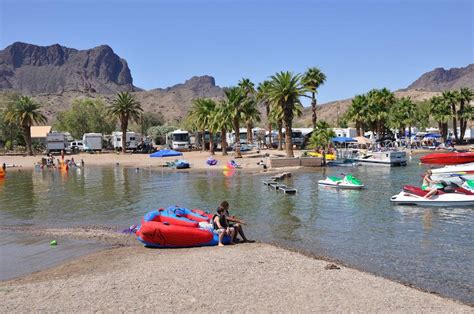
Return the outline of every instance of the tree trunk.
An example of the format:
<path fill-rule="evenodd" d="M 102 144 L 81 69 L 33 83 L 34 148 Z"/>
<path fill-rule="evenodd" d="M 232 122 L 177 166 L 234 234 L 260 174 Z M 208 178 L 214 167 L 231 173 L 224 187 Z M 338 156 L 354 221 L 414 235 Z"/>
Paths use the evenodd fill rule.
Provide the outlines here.
<path fill-rule="evenodd" d="M 361 136 L 361 128 L 360 123 L 361 125 L 360 121 L 356 120 L 356 128 L 357 136 Z"/>
<path fill-rule="evenodd" d="M 459 119 L 460 131 L 460 136 L 459 141 L 460 139 L 460 144 L 463 144 L 464 142 L 464 137 L 467 124 L 466 122 L 465 124 L 465 119 L 460 115 Z M 464 113 L 465 103 L 464 105 L 464 100 L 461 100 L 460 105 L 460 109 L 459 111 L 461 114 Z"/>
<path fill-rule="evenodd" d="M 278 150 L 283 150 L 282 144 L 283 138 L 282 126 L 282 122 L 280 120 L 278 123 Z"/>
<path fill-rule="evenodd" d="M 124 154 L 126 153 L 127 145 L 126 140 L 126 136 L 128 125 L 128 120 L 127 118 L 123 118 L 121 122 L 122 140 L 122 154 Z"/>
<path fill-rule="evenodd" d="M 311 103 L 312 109 L 312 118 L 313 128 L 316 128 L 317 118 L 317 104 L 315 96 L 315 92 L 312 92 L 312 99 Z"/>
<path fill-rule="evenodd" d="M 271 123 L 269 119 L 270 109 L 270 105 L 267 101 L 266 106 L 266 114 L 268 126 L 269 143 L 268 146 L 266 142 L 265 141 L 265 145 L 270 148 L 272 148 L 272 128 Z"/>
<path fill-rule="evenodd" d="M 226 128 L 222 128 L 221 133 L 221 141 L 222 155 L 225 156 L 227 155 L 227 150 L 226 133 Z"/>
<path fill-rule="evenodd" d="M 24 126 L 23 129 L 24 136 L 25 142 L 27 146 L 28 150 L 28 154 L 31 156 L 33 156 L 32 144 L 31 137 L 31 130 L 30 126 Z"/>
<path fill-rule="evenodd" d="M 465 130 L 466 132 L 467 126 L 467 120 L 464 119 L 463 118 L 460 126 L 461 128 L 460 138 L 461 144 L 464 142 Z"/>
<path fill-rule="evenodd" d="M 235 155 L 236 158 L 242 158 L 241 152 L 240 149 L 240 131 L 239 120 L 236 118 L 234 118 L 234 125 L 235 141 L 234 145 Z"/>
<path fill-rule="evenodd" d="M 452 119 L 453 125 L 453 132 L 455 137 L 456 143 L 460 143 L 459 142 L 457 127 L 457 120 L 456 116 L 457 112 L 456 111 L 456 107 L 455 103 L 452 103 L 451 106 L 453 115 Z"/>
<path fill-rule="evenodd" d="M 202 130 L 201 141 L 201 152 L 204 152 L 206 150 L 205 135 L 205 130 Z"/>
<path fill-rule="evenodd" d="M 248 144 L 252 144 L 253 143 L 253 139 L 252 124 L 250 121 L 248 124 L 247 122 L 247 142 Z"/>
<path fill-rule="evenodd" d="M 213 134 L 214 136 L 213 132 L 209 132 L 210 134 L 209 147 L 210 153 L 211 155 L 215 155 L 214 148 L 214 143 Z"/>
<path fill-rule="evenodd" d="M 284 111 L 285 132 L 285 145 L 287 157 L 292 158 L 294 157 L 292 138 L 292 126 L 293 114 L 291 106 L 287 105 Z"/>

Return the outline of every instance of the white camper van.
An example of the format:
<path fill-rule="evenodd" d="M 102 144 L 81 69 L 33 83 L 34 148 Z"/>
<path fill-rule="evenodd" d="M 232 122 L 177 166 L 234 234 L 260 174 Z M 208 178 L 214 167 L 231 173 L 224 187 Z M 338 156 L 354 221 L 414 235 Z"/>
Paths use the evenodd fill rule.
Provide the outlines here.
<path fill-rule="evenodd" d="M 83 144 L 84 150 L 89 151 L 101 151 L 102 149 L 102 134 L 100 133 L 85 133 L 83 136 Z"/>
<path fill-rule="evenodd" d="M 133 132 L 127 132 L 126 135 L 126 150 L 134 150 L 137 148 L 139 139 L 137 133 Z M 115 150 L 116 149 L 122 148 L 122 132 L 113 132 L 112 135 L 112 144 Z"/>
<path fill-rule="evenodd" d="M 166 141 L 167 146 L 171 149 L 176 150 L 189 150 L 190 148 L 190 139 L 189 132 L 187 131 L 178 129 L 174 131 L 167 134 Z"/>
<path fill-rule="evenodd" d="M 66 133 L 54 132 L 49 132 L 51 133 L 47 133 L 46 140 L 47 146 L 46 144 L 47 153 L 56 152 L 61 152 L 62 150 L 67 151 L 69 150 L 69 144 Z"/>

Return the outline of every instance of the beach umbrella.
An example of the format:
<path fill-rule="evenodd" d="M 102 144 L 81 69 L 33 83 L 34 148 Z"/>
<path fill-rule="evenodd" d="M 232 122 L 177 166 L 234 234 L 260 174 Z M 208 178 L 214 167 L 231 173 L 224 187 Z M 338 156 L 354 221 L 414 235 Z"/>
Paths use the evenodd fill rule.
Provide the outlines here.
<path fill-rule="evenodd" d="M 150 157 L 168 157 L 181 156 L 184 155 L 180 152 L 175 151 L 173 150 L 163 149 L 151 154 L 150 153 Z"/>

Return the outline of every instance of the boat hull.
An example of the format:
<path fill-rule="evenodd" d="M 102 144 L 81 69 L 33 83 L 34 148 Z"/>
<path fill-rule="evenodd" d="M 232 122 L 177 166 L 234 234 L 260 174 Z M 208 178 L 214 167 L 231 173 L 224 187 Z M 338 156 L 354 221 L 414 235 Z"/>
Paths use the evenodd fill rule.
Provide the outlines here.
<path fill-rule="evenodd" d="M 421 189 L 417 188 L 416 189 L 412 188 L 411 192 L 403 191 L 398 194 L 391 197 L 391 202 L 395 204 L 404 205 L 428 206 L 445 207 L 451 207 L 474 206 L 474 195 L 466 195 L 458 193 L 449 193 L 439 192 L 439 194 L 432 196 L 429 200 L 423 197 L 428 191 L 421 191 Z"/>
<path fill-rule="evenodd" d="M 454 152 L 450 153 L 441 153 L 429 154 L 424 156 L 420 158 L 420 161 L 425 164 L 434 164 L 449 165 L 453 165 L 464 164 L 474 162 L 474 152 L 461 153 Z"/>
<path fill-rule="evenodd" d="M 342 182 L 338 183 L 330 180 L 325 179 L 327 180 L 320 180 L 318 181 L 318 185 L 332 187 L 332 188 L 343 189 L 359 190 L 364 188 L 366 186 L 362 185 L 355 185 Z"/>

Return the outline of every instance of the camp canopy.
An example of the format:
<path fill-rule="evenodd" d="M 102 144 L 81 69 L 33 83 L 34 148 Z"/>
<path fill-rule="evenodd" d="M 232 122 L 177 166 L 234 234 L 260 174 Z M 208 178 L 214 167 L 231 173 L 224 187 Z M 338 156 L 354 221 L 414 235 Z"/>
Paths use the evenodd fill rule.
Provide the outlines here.
<path fill-rule="evenodd" d="M 150 154 L 150 157 L 167 157 L 180 156 L 184 155 L 180 152 L 178 152 L 173 150 L 163 149 L 164 150 L 160 150 L 154 153 Z"/>
<path fill-rule="evenodd" d="M 332 142 L 337 143 L 345 143 L 356 142 L 358 141 L 353 138 L 347 137 L 335 137 L 331 139 Z"/>

